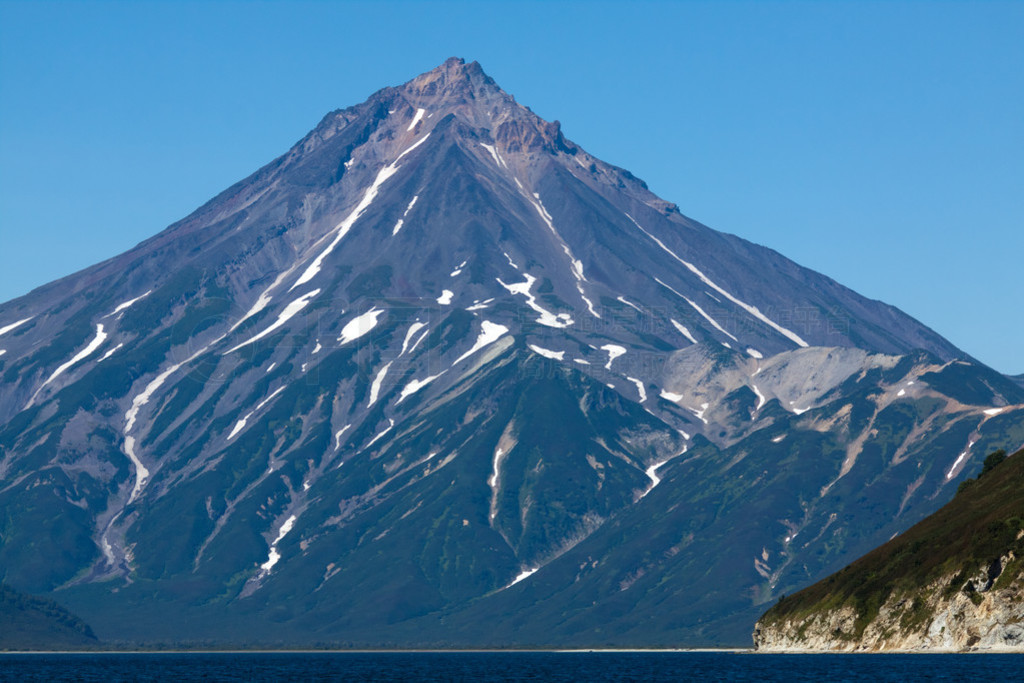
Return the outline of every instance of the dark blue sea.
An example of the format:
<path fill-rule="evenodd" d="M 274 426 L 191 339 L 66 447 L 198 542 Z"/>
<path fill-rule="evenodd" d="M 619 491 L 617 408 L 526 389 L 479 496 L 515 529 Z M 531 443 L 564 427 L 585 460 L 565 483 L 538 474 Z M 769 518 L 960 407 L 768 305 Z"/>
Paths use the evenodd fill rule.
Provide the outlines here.
<path fill-rule="evenodd" d="M 1023 680 L 1024 655 L 991 654 L 777 655 L 730 652 L 617 652 L 331 653 L 309 653 L 0 654 L 0 680 L 7 681 L 348 681 L 790 681 L 900 681 Z"/>

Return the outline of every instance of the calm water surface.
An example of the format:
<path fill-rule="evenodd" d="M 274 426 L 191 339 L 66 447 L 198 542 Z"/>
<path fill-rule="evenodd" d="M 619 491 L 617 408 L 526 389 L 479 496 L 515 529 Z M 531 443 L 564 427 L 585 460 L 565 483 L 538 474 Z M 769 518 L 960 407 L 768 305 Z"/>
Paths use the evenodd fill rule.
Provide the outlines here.
<path fill-rule="evenodd" d="M 724 652 L 595 652 L 561 653 L 548 652 L 426 653 L 275 653 L 31 654 L 0 654 L 0 681 L 312 681 L 700 681 L 909 681 L 1020 680 L 1024 671 L 1024 655 L 764 655 Z"/>

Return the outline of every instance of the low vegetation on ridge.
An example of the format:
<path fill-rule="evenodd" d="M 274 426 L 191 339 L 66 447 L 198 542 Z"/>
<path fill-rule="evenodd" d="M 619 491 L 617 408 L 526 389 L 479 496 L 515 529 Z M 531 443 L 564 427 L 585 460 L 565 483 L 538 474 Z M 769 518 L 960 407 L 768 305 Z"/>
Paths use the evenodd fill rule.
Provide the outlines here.
<path fill-rule="evenodd" d="M 1024 460 L 1020 451 L 1011 456 L 1000 450 L 988 455 L 978 478 L 964 480 L 951 502 L 907 531 L 823 580 L 791 596 L 785 596 L 760 619 L 760 627 L 765 628 L 788 621 L 792 622 L 851 606 L 857 615 L 852 633 L 835 635 L 842 638 L 857 639 L 878 615 L 880 607 L 893 595 L 911 601 L 912 607 L 902 615 L 900 627 L 908 631 L 926 627 L 932 616 L 924 596 L 937 581 L 952 576 L 942 590 L 947 598 L 961 590 L 977 604 L 980 600 L 970 579 L 1012 551 L 1012 559 L 1002 570 L 993 588 L 1001 588 L 1016 578 L 1024 567 Z"/>

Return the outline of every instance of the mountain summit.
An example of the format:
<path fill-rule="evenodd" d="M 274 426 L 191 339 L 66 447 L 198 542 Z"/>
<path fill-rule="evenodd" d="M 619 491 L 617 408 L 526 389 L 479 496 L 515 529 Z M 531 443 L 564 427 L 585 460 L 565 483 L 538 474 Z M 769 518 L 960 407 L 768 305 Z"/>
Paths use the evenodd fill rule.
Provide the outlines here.
<path fill-rule="evenodd" d="M 743 642 L 764 602 L 806 583 L 937 509 L 986 450 L 1024 441 L 1024 390 L 893 307 L 870 300 L 769 250 L 689 220 L 629 172 L 596 159 L 501 90 L 477 64 L 452 59 L 402 86 L 380 90 L 360 105 L 330 113 L 288 152 L 135 249 L 0 306 L 0 520 L 0 576 L 20 591 L 53 592 L 106 638 L 225 642 L 225 631 L 242 642 L 425 645 L 657 645 Z"/>

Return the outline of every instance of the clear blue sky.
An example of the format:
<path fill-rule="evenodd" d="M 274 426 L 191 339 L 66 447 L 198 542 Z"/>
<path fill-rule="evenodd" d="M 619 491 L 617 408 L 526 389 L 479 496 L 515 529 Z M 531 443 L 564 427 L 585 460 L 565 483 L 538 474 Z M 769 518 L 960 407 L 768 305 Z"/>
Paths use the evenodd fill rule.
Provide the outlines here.
<path fill-rule="evenodd" d="M 418 2 L 0 2 L 0 302 L 132 247 L 286 150 L 331 110 L 360 102 L 378 88 L 401 83 L 454 55 L 477 60 L 500 85 L 545 118 L 561 120 L 565 134 L 593 154 L 630 170 L 696 220 L 768 246 L 859 291 L 902 308 L 983 361 L 1006 373 L 1024 373 L 1024 2 Z"/>

